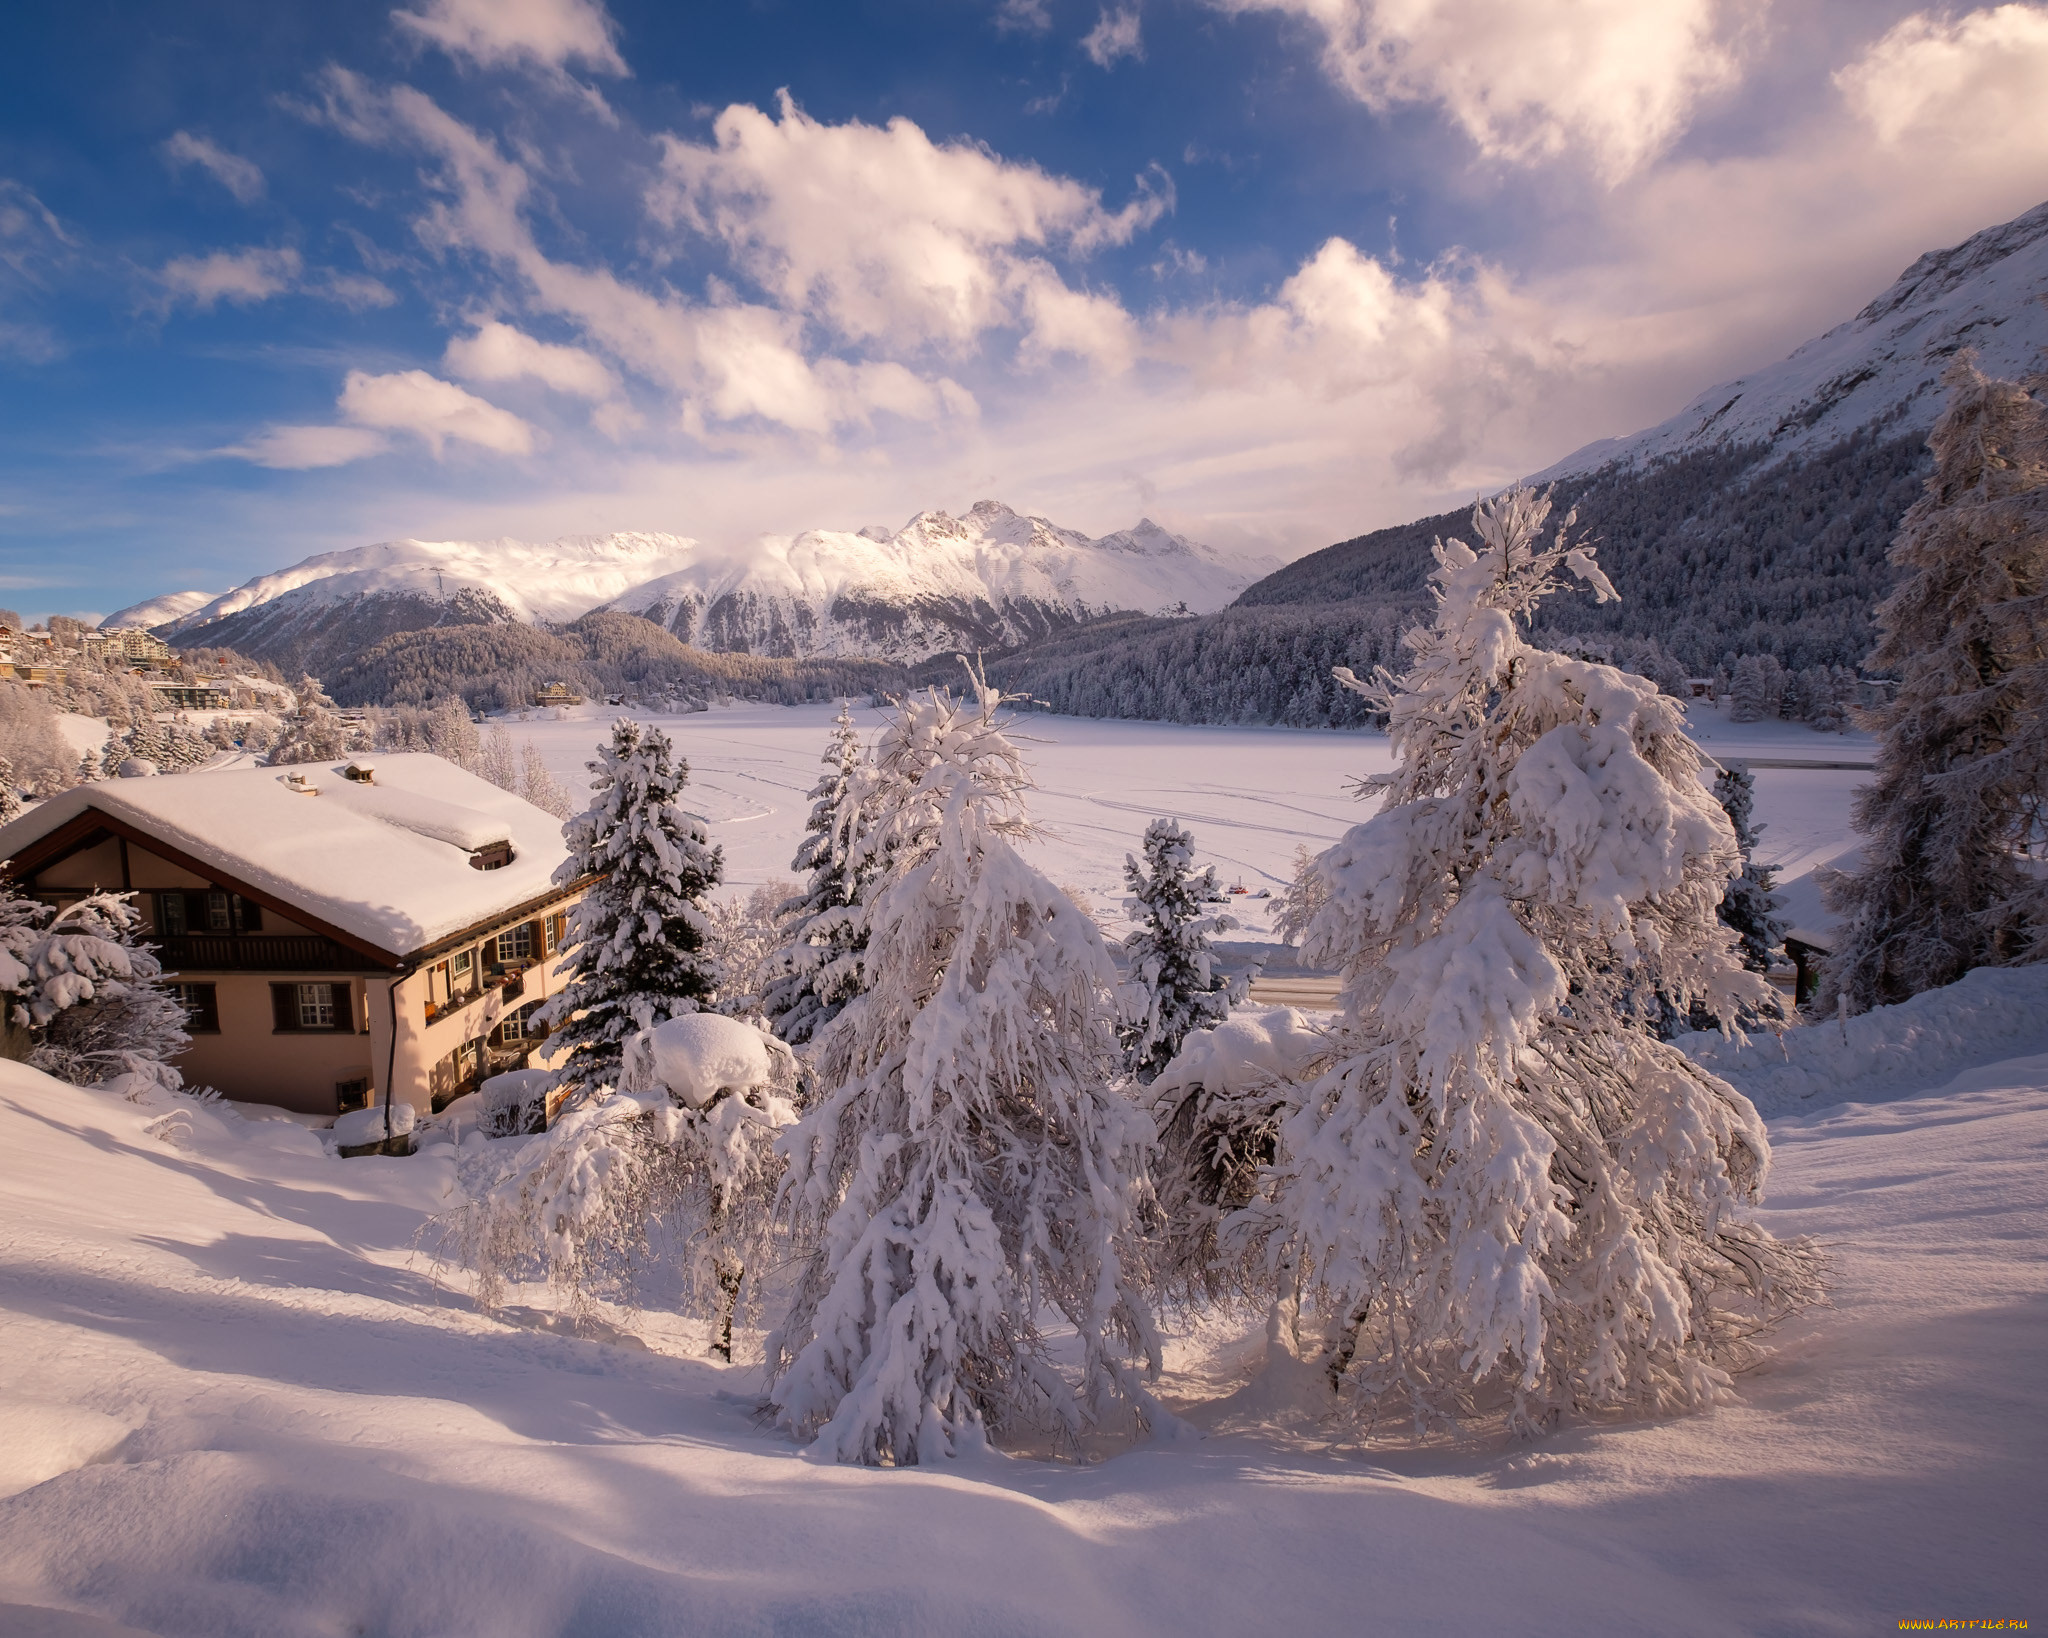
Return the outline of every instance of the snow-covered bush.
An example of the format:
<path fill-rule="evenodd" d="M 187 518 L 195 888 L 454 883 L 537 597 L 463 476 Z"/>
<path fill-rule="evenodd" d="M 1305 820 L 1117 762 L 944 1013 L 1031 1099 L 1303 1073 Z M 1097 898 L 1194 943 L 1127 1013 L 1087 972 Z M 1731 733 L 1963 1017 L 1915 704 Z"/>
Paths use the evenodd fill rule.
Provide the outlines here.
<path fill-rule="evenodd" d="M 1274 1282 L 1257 1247 L 1225 1247 L 1218 1234 L 1224 1221 L 1258 1201 L 1278 1152 L 1279 1126 L 1299 1105 L 1301 1084 L 1328 1049 L 1326 1037 L 1291 1007 L 1235 1011 L 1226 1021 L 1193 1035 L 1145 1093 L 1158 1133 L 1159 1152 L 1154 1167 L 1158 1208 L 1148 1243 L 1151 1281 L 1166 1300 L 1187 1308 L 1220 1301 L 1263 1301 L 1271 1295 Z M 1277 1282 L 1286 1294 L 1294 1282 L 1284 1277 Z"/>
<path fill-rule="evenodd" d="M 1116 973 L 1097 926 L 1019 855 L 1030 775 L 996 715 L 1001 698 L 979 680 L 967 704 L 938 689 L 900 703 L 880 742 L 876 805 L 860 850 L 885 868 L 868 893 L 864 988 L 816 1039 L 814 1103 L 784 1142 L 791 1161 L 782 1200 L 801 1237 L 815 1241 L 772 1355 L 774 1401 L 783 1423 L 831 1460 L 925 1464 L 996 1434 L 1073 1440 L 1089 1429 L 1159 1414 L 1130 1356 L 1158 1364 L 1149 1312 L 1125 1275 L 1120 1244 L 1144 1184 L 1149 1122 L 1110 1088 L 1118 1060 L 1112 1009 Z M 1077 1386 L 1053 1365 L 1039 1322 L 1049 1308 L 1073 1325 L 1081 1377 Z"/>
<path fill-rule="evenodd" d="M 457 1253 L 477 1272 L 476 1299 L 485 1312 L 501 1304 L 507 1280 L 542 1272 L 576 1318 L 587 1319 L 601 1300 L 641 1307 L 651 1296 L 703 1317 L 712 1325 L 713 1350 L 731 1359 L 733 1324 L 754 1298 L 745 1276 L 765 1261 L 776 1182 L 782 1171 L 774 1136 L 794 1119 L 795 1062 L 788 1047 L 754 1026 L 715 1014 L 680 1015 L 624 1042 L 619 1086 L 599 1090 L 565 1108 L 546 1131 L 517 1145 L 488 1144 L 464 1153 L 459 1172 L 467 1197 L 450 1224 Z"/>
<path fill-rule="evenodd" d="M 865 919 L 859 903 L 862 888 L 873 871 L 863 866 L 864 802 L 875 786 L 871 769 L 848 708 L 842 705 L 822 760 L 825 770 L 810 794 L 813 805 L 792 868 L 807 876 L 802 890 L 778 909 L 787 937 L 772 962 L 762 994 L 762 1010 L 779 1036 L 793 1043 L 806 1043 L 845 1006 L 860 986 L 859 956 L 865 942 Z"/>
<path fill-rule="evenodd" d="M 1817 1291 L 1812 1253 L 1777 1242 L 1749 1219 L 1770 1159 L 1765 1127 L 1745 1098 L 1641 1027 L 1644 997 L 1661 993 L 1726 1022 L 1769 999 L 1764 980 L 1744 970 L 1716 908 L 1739 863 L 1733 830 L 1704 786 L 1680 708 L 1645 678 L 1533 648 L 1518 630 L 1566 571 L 1611 597 L 1591 552 L 1559 531 L 1546 545 L 1547 497 L 1516 489 L 1474 510 L 1479 551 L 1453 539 L 1436 545 L 1436 621 L 1410 635 L 1411 667 L 1363 687 L 1387 710 L 1396 769 L 1364 783 L 1385 805 L 1323 856 L 1332 897 L 1308 933 L 1306 955 L 1342 966 L 1341 1009 L 1328 1066 L 1281 1123 L 1272 1190 L 1227 1226 L 1305 1277 L 1326 1330 L 1328 1376 L 1367 1413 L 1400 1407 L 1420 1421 L 1493 1403 L 1526 1428 L 1571 1411 L 1657 1410 L 1711 1400 L 1751 1356 L 1749 1338 Z"/>
<path fill-rule="evenodd" d="M 528 738 L 521 746 L 518 794 L 529 803 L 555 817 L 567 821 L 573 812 L 572 802 L 567 790 L 548 770 L 537 746 Z"/>
<path fill-rule="evenodd" d="M 1320 855 L 1311 852 L 1305 844 L 1297 844 L 1293 860 L 1293 874 L 1287 887 L 1283 890 L 1273 918 L 1273 927 L 1284 943 L 1298 946 L 1317 914 L 1328 901 L 1329 887 L 1319 868 Z"/>
<path fill-rule="evenodd" d="M 1173 1058 L 1190 1032 L 1215 1026 L 1244 995 L 1249 980 L 1228 978 L 1216 971 L 1211 935 L 1238 927 L 1236 919 L 1224 914 L 1203 915 L 1201 907 L 1220 898 L 1212 865 L 1197 875 L 1193 870 L 1193 838 L 1174 821 L 1163 817 L 1150 823 L 1142 840 L 1143 862 L 1127 854 L 1125 876 L 1132 895 L 1126 902 L 1126 916 L 1140 924 L 1122 944 L 1129 978 L 1124 990 L 1128 1010 L 1121 1036 L 1130 1068 L 1140 1081 L 1150 1083 Z"/>
<path fill-rule="evenodd" d="M 592 764 L 592 805 L 564 827 L 570 854 L 554 875 L 560 885 L 600 874 L 570 912 L 571 971 L 563 989 L 537 1009 L 535 1017 L 553 1032 L 551 1050 L 568 1049 L 559 1069 L 564 1082 L 587 1091 L 616 1081 L 625 1039 L 634 1033 L 707 1004 L 715 991 L 716 971 L 705 948 L 709 931 L 702 900 L 721 878 L 722 857 L 696 821 L 674 806 L 689 773 L 661 731 L 621 719 Z"/>
<path fill-rule="evenodd" d="M 59 730 L 57 714 L 36 690 L 10 679 L 0 681 L 0 757 L 5 757 L 13 771 L 11 781 L 35 796 L 49 796 L 76 783 L 77 756 Z"/>
<path fill-rule="evenodd" d="M 0 990 L 8 994 L 11 1022 L 31 1035 L 27 1062 L 73 1084 L 94 1085 L 127 1075 L 171 1091 L 182 1087 L 182 1076 L 168 1061 L 189 1044 L 183 1009 L 163 985 L 158 960 L 139 940 L 140 917 L 129 894 L 94 893 L 51 915 L 8 889 L 0 906 Z"/>
<path fill-rule="evenodd" d="M 2048 413 L 2023 385 L 1986 378 L 1965 353 L 1943 375 L 1952 396 L 1929 438 L 1937 469 L 1902 523 L 1889 560 L 1904 577 L 1876 613 L 1881 637 L 1867 664 L 1901 678 L 1895 697 L 1871 715 L 1880 738 L 1874 778 L 1856 796 L 1855 825 L 1867 837 L 1856 873 L 1823 881 L 1829 905 L 1843 919 L 1844 939 L 1824 969 L 1817 1007 L 1831 1011 L 1843 997 L 1854 1012 L 1954 982 L 1971 968 L 2041 959 L 2048 913 L 2037 863 L 2048 790 Z"/>

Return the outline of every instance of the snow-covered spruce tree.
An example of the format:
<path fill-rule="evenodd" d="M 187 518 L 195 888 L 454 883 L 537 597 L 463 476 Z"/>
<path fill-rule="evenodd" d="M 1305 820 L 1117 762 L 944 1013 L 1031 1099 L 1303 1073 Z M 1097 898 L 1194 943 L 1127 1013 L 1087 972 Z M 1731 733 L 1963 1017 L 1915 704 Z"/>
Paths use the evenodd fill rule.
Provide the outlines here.
<path fill-rule="evenodd" d="M 23 809 L 20 793 L 15 781 L 13 765 L 6 757 L 0 757 L 0 824 L 19 816 Z"/>
<path fill-rule="evenodd" d="M 776 957 L 762 999 L 762 1010 L 779 1037 L 794 1044 L 806 1043 L 847 1004 L 860 986 L 859 956 L 865 941 L 865 921 L 859 902 L 864 879 L 873 872 L 863 865 L 864 803 L 874 786 L 868 758 L 848 708 L 843 704 L 822 760 L 825 771 L 810 793 L 813 806 L 791 868 L 807 876 L 802 891 L 780 908 L 789 937 Z"/>
<path fill-rule="evenodd" d="M 879 744 L 880 797 L 860 853 L 887 863 L 869 893 L 864 987 L 816 1041 L 814 1103 L 783 1141 L 791 1162 L 781 1199 L 800 1236 L 815 1241 L 770 1356 L 779 1419 L 830 1460 L 926 1464 L 992 1437 L 1073 1441 L 1089 1429 L 1164 1418 L 1130 1359 L 1158 1368 L 1150 1313 L 1127 1279 L 1118 1247 L 1144 1184 L 1150 1122 L 1110 1088 L 1118 1057 L 1113 1021 L 1114 968 L 1096 925 L 1018 854 L 1030 775 L 996 716 L 1001 697 L 978 677 L 967 703 L 937 689 L 900 703 Z M 1074 1326 L 1082 1378 L 1077 1385 L 1055 1368 L 1038 1324 L 1049 1307 Z"/>
<path fill-rule="evenodd" d="M 1280 897 L 1272 925 L 1284 943 L 1298 946 L 1315 917 L 1328 900 L 1329 888 L 1319 869 L 1320 855 L 1311 852 L 1305 844 L 1297 844 L 1293 860 L 1293 876 Z"/>
<path fill-rule="evenodd" d="M 1937 464 L 1923 496 L 1904 517 L 1888 559 L 1904 577 L 1876 612 L 1880 636 L 1866 666 L 1901 679 L 1895 697 L 1870 715 L 1880 739 L 1874 779 L 1857 796 L 1854 825 L 1866 838 L 1858 869 L 1822 883 L 1844 926 L 1842 942 L 1825 968 L 1816 1006 L 1831 1011 L 1843 997 L 1855 1012 L 1953 982 L 1974 967 L 2041 959 L 2046 919 L 2037 870 L 2048 791 L 2048 461 L 2048 411 L 2021 385 L 1985 377 L 1965 353 L 1943 375 L 1952 396 L 1928 440 Z"/>
<path fill-rule="evenodd" d="M 592 805 L 564 827 L 570 856 L 555 873 L 559 883 L 601 875 L 571 910 L 568 931 L 573 967 L 569 982 L 535 1013 L 569 1054 L 558 1069 L 564 1083 L 587 1091 L 616 1081 L 626 1037 L 709 1003 L 717 977 L 705 950 L 708 929 L 702 903 L 722 874 L 722 853 L 710 844 L 701 826 L 674 805 L 688 778 L 688 764 L 674 757 L 670 742 L 659 730 L 622 719 L 614 725 L 612 740 L 588 766 L 592 776 Z"/>
<path fill-rule="evenodd" d="M 1717 912 L 1721 921 L 1737 934 L 1742 964 L 1752 972 L 1766 973 L 1782 947 L 1784 928 L 1776 917 L 1776 867 L 1759 864 L 1753 856 L 1763 827 L 1753 820 L 1754 778 L 1749 769 L 1740 765 L 1722 769 L 1715 777 L 1712 791 L 1734 831 L 1740 859 L 1740 872 L 1729 882 Z"/>
<path fill-rule="evenodd" d="M 139 941 L 140 919 L 129 894 L 96 893 L 69 905 L 47 920 L 21 914 L 17 904 L 0 914 L 0 937 L 10 949 L 0 983 L 11 977 L 11 1021 L 30 1032 L 33 1043 L 27 1062 L 75 1085 L 93 1085 L 133 1076 L 140 1085 L 180 1090 L 183 1077 L 169 1061 L 189 1043 L 183 1009 L 161 983 L 161 969 L 153 953 Z"/>
<path fill-rule="evenodd" d="M 1225 914 L 1204 915 L 1201 908 L 1219 898 L 1213 866 L 1198 874 L 1193 871 L 1193 838 L 1170 818 L 1152 820 L 1142 839 L 1143 862 L 1127 854 L 1125 878 L 1133 896 L 1126 900 L 1126 916 L 1142 924 L 1124 939 L 1128 1009 L 1121 1035 L 1129 1068 L 1141 1083 L 1151 1083 L 1173 1058 L 1189 1033 L 1219 1024 L 1247 991 L 1246 978 L 1229 979 L 1216 971 L 1211 935 L 1238 927 L 1236 919 Z"/>
<path fill-rule="evenodd" d="M 1817 1292 L 1816 1259 L 1804 1246 L 1780 1244 L 1746 1218 L 1769 1165 L 1765 1127 L 1748 1100 L 1636 1024 L 1641 993 L 1662 993 L 1726 1021 L 1767 1001 L 1765 981 L 1743 969 L 1715 909 L 1739 861 L 1729 822 L 1704 787 L 1680 709 L 1644 678 L 1532 648 L 1518 630 L 1566 571 L 1611 597 L 1590 550 L 1543 534 L 1548 497 L 1518 488 L 1474 510 L 1480 548 L 1438 541 L 1435 623 L 1410 635 L 1410 668 L 1362 687 L 1387 710 L 1396 769 L 1364 783 L 1385 805 L 1323 856 L 1333 896 L 1311 929 L 1305 951 L 1345 974 L 1330 1065 L 1283 1124 L 1272 1197 L 1238 1215 L 1237 1233 L 1266 1237 L 1276 1261 L 1295 1256 L 1327 1329 L 1327 1373 L 1366 1414 L 1400 1408 L 1419 1420 L 1498 1407 L 1524 1429 L 1573 1411 L 1647 1410 L 1701 1403 L 1722 1391 L 1758 1332 Z"/>

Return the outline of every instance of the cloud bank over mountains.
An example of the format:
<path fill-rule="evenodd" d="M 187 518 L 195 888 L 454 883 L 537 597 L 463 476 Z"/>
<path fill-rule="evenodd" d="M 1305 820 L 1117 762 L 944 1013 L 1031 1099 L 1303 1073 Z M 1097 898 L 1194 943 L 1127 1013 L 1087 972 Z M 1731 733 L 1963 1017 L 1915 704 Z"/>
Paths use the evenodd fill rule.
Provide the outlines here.
<path fill-rule="evenodd" d="M 814 116 L 794 90 L 661 121 L 625 110 L 621 88 L 646 81 L 634 35 L 595 0 L 427 0 L 393 13 L 382 66 L 310 63 L 294 99 L 307 139 L 385 166 L 390 181 L 359 195 L 394 234 L 358 273 L 311 233 L 246 236 L 161 262 L 150 276 L 165 325 L 309 296 L 357 312 L 400 301 L 428 313 L 432 335 L 305 363 L 324 378 L 326 414 L 254 419 L 189 455 L 285 474 L 358 467 L 361 528 L 486 534 L 666 527 L 728 541 L 993 489 L 1098 529 L 1138 508 L 1228 548 L 1294 551 L 1447 504 L 1670 413 L 1703 385 L 1767 360 L 1885 285 L 1914 257 L 2048 197 L 2048 4 L 2012 3 L 1961 11 L 1783 1 L 1193 0 L 1181 9 L 1007 3 L 987 9 L 992 38 L 1058 34 L 1104 86 L 1171 70 L 1161 28 L 1274 29 L 1336 96 L 1368 109 L 1433 218 L 1466 224 L 1419 262 L 1403 258 L 1399 224 L 1332 223 L 1251 280 L 1224 275 L 1236 245 L 1185 242 L 1180 201 L 1197 147 L 1109 177 L 1082 175 L 911 119 Z M 162 143 L 162 165 L 222 203 L 275 200 L 278 175 L 203 131 L 181 128 Z"/>

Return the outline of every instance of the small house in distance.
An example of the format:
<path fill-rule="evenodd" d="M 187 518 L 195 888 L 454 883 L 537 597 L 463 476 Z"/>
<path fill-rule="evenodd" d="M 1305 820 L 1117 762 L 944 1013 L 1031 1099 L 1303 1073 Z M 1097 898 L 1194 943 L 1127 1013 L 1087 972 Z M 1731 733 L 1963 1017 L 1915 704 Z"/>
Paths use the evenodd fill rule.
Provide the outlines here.
<path fill-rule="evenodd" d="M 395 754 L 348 764 L 230 770 L 93 783 L 60 793 L 0 829 L 0 859 L 26 892 L 58 906 L 97 890 L 135 891 L 161 961 L 187 1010 L 193 1042 L 177 1063 L 189 1083 L 214 1086 L 230 1097 L 324 1115 L 385 1100 L 437 1107 L 495 1073 L 524 1065 L 540 1039 L 531 1012 L 561 986 L 566 913 L 586 884 L 552 880 L 567 855 L 554 817 L 431 754 Z"/>
<path fill-rule="evenodd" d="M 537 690 L 533 697 L 533 704 L 538 707 L 555 706 L 572 706 L 584 703 L 584 697 L 576 693 L 561 681 L 554 681 Z"/>

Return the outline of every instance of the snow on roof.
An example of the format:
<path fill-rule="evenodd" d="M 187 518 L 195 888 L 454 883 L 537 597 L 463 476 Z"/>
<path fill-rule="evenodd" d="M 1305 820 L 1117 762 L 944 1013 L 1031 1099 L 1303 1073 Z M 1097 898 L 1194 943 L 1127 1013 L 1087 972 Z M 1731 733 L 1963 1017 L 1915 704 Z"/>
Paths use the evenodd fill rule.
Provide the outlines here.
<path fill-rule="evenodd" d="M 567 856 L 558 821 L 533 805 L 429 753 L 378 755 L 372 786 L 345 779 L 343 763 L 201 772 L 81 785 L 43 802 L 0 830 L 0 859 L 7 858 L 91 808 L 157 836 L 190 856 L 395 955 L 407 955 L 547 893 L 555 870 Z M 513 861 L 493 871 L 472 868 L 471 851 L 498 842 L 510 843 Z"/>

